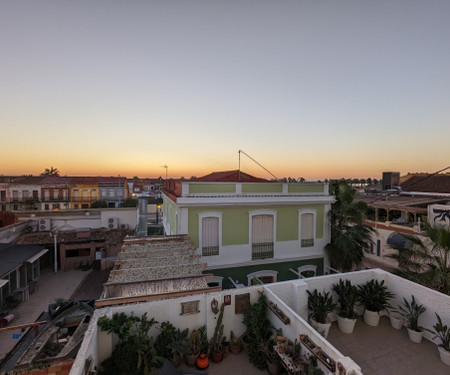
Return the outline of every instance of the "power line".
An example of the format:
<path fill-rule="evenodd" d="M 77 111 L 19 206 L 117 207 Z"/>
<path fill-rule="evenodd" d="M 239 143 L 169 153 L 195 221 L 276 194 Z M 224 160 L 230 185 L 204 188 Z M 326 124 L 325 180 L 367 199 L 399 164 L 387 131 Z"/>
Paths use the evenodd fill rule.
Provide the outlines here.
<path fill-rule="evenodd" d="M 412 187 L 425 180 L 432 177 L 433 176 L 450 169 L 450 166 L 444 168 L 426 176 L 422 178 L 418 179 L 412 183 L 411 183 L 409 187 Z M 393 192 L 389 192 L 380 197 L 376 198 L 372 201 L 369 203 L 373 203 L 395 193 L 397 193 L 397 191 L 391 191 Z"/>
<path fill-rule="evenodd" d="M 265 170 L 267 172 L 274 178 L 277 180 L 278 180 L 278 178 L 266 168 L 253 158 L 249 155 L 243 151 L 241 150 L 238 151 L 239 155 L 239 174 L 240 172 L 240 154 L 242 153 L 254 162 L 259 166 Z"/>

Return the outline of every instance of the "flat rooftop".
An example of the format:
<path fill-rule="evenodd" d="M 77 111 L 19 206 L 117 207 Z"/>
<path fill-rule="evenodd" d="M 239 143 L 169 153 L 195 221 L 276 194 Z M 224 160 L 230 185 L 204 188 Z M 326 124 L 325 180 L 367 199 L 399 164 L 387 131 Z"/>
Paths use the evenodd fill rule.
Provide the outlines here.
<path fill-rule="evenodd" d="M 363 375 L 421 375 L 425 374 L 442 375 L 450 375 L 450 368 L 440 361 L 436 344 L 424 338 L 420 344 L 413 343 L 409 338 L 406 327 L 399 330 L 392 328 L 388 316 L 382 316 L 378 327 L 372 327 L 364 323 L 363 319 L 359 318 L 353 334 L 346 334 L 340 331 L 336 322 L 333 323 L 327 340 L 344 355 L 352 358 L 361 368 Z"/>

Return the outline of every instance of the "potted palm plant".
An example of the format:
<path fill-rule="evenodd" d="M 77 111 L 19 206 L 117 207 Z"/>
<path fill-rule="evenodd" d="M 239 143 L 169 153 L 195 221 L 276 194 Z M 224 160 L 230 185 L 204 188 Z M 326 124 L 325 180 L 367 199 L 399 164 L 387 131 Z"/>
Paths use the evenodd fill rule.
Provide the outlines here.
<path fill-rule="evenodd" d="M 419 325 L 418 322 L 420 315 L 424 313 L 426 309 L 422 304 L 418 304 L 413 295 L 410 303 L 403 296 L 403 303 L 398 307 L 397 311 L 405 318 L 407 325 L 408 333 L 410 340 L 416 343 L 420 343 L 422 340 L 424 328 Z"/>
<path fill-rule="evenodd" d="M 390 307 L 389 300 L 395 296 L 388 290 L 383 279 L 380 283 L 378 280 L 373 279 L 363 284 L 358 286 L 358 300 L 364 308 L 364 319 L 365 323 L 371 326 L 377 326 L 379 322 L 380 312 Z"/>
<path fill-rule="evenodd" d="M 338 312 L 337 314 L 338 326 L 341 331 L 345 333 L 352 333 L 354 329 L 357 320 L 356 318 L 356 314 L 354 310 L 354 306 L 357 300 L 357 296 L 358 292 L 357 287 L 351 284 L 350 280 L 344 280 L 340 279 L 338 283 L 333 284 L 332 289 L 338 296 Z"/>
<path fill-rule="evenodd" d="M 188 339 L 188 330 L 187 328 L 182 331 L 178 328 L 177 328 L 172 337 L 170 342 L 167 347 L 170 350 L 171 356 L 169 359 L 172 364 L 176 367 L 179 367 L 181 363 L 184 356 L 189 352 Z"/>
<path fill-rule="evenodd" d="M 432 332 L 436 335 L 432 338 L 439 338 L 441 342 L 438 346 L 441 361 L 450 367 L 450 326 L 444 325 L 439 315 L 436 312 L 435 314 L 437 318 L 437 323 L 433 326 L 433 330 Z"/>
<path fill-rule="evenodd" d="M 312 293 L 307 289 L 308 296 L 308 300 L 307 304 L 309 312 L 309 318 L 312 326 L 321 334 L 326 338 L 330 329 L 331 323 L 327 318 L 328 314 L 333 311 L 338 306 L 333 300 L 333 298 L 330 292 L 319 292 L 316 288 Z"/>

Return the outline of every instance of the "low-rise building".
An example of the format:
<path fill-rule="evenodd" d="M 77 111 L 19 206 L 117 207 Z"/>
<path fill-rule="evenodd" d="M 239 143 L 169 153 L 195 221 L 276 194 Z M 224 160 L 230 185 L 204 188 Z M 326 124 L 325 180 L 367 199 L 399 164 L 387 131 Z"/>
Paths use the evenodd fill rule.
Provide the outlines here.
<path fill-rule="evenodd" d="M 257 277 L 264 282 L 272 282 L 297 278 L 299 267 L 306 265 L 316 266 L 318 274 L 322 274 L 328 265 L 324 249 L 330 238 L 330 227 L 328 213 L 335 197 L 330 196 L 328 183 L 289 183 L 273 182 L 251 176 L 237 171 L 217 172 L 200 178 L 188 180 L 166 180 L 163 190 L 164 229 L 166 234 L 188 234 L 197 250 L 208 265 L 206 272 L 215 274 L 211 284 L 225 287 L 251 285 L 253 278 Z"/>

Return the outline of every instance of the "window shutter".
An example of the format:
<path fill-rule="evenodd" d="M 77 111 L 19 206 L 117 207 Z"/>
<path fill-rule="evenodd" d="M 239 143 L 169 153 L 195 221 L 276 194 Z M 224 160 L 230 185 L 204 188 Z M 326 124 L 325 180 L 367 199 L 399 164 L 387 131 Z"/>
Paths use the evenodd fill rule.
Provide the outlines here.
<path fill-rule="evenodd" d="M 310 213 L 306 213 L 301 215 L 301 239 L 302 247 L 313 246 L 314 246 L 314 238 L 313 223 L 314 215 Z"/>
<path fill-rule="evenodd" d="M 274 238 L 273 231 L 273 215 L 257 215 L 252 217 L 252 243 L 264 243 L 273 242 Z"/>

